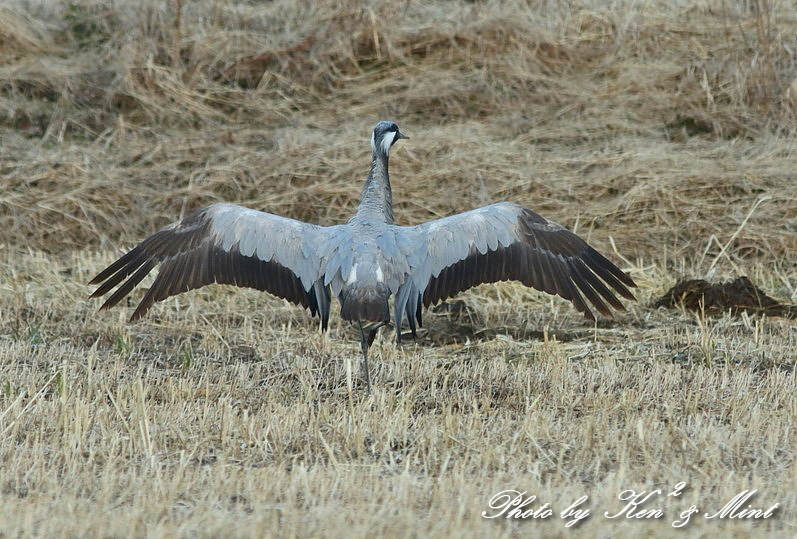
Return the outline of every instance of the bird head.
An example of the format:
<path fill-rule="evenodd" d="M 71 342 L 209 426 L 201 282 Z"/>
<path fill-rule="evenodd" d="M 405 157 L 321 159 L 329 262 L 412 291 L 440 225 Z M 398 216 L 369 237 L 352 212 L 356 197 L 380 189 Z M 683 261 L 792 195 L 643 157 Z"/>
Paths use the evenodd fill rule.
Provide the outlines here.
<path fill-rule="evenodd" d="M 371 145 L 374 156 L 381 155 L 388 156 L 390 148 L 397 140 L 410 138 L 400 132 L 396 123 L 388 121 L 381 121 L 374 126 L 371 141 Z"/>

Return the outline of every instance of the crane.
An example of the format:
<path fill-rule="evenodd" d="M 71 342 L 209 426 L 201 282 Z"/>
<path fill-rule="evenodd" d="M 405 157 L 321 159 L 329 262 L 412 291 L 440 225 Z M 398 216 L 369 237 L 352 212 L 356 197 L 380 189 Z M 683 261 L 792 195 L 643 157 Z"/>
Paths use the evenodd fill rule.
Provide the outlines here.
<path fill-rule="evenodd" d="M 131 316 L 131 322 L 143 316 L 156 301 L 213 283 L 228 284 L 262 290 L 309 309 L 313 316 L 319 315 L 322 331 L 327 330 L 332 296 L 339 298 L 341 319 L 353 322 L 359 329 L 362 355 L 361 372 L 370 394 L 368 351 L 380 327 L 391 321 L 389 298 L 393 296 L 393 318 L 398 342 L 405 317 L 414 338 L 422 320 L 422 309 L 481 283 L 512 280 L 570 301 L 587 319 L 595 321 L 590 305 L 607 318 L 612 316 L 610 308 L 625 310 L 615 293 L 627 299 L 635 299 L 629 288 L 637 287 L 633 279 L 573 232 L 515 203 L 502 202 L 413 226 L 395 225 L 388 165 L 390 148 L 399 140 L 407 138 L 393 121 L 380 121 L 373 129 L 371 138 L 372 162 L 358 208 L 347 224 L 320 226 L 227 203 L 217 203 L 204 207 L 152 234 L 95 276 L 89 283 L 99 285 L 90 297 L 102 297 L 118 286 L 99 309 L 109 309 L 129 294 L 156 265 L 159 273 Z"/>

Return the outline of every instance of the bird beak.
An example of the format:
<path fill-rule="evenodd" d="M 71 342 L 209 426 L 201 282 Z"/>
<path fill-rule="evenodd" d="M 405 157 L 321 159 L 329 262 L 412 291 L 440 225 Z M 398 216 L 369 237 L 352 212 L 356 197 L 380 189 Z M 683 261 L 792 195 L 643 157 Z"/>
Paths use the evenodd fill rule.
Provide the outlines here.
<path fill-rule="evenodd" d="M 396 140 L 401 139 L 409 139 L 409 137 L 402 133 L 403 132 L 397 131 L 397 134 L 398 136 Z"/>

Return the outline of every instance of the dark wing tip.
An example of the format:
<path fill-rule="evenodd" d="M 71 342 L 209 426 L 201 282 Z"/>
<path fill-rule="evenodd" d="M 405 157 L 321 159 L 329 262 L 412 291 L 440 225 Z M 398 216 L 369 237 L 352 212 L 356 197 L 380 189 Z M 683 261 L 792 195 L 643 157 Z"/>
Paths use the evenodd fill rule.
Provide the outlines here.
<path fill-rule="evenodd" d="M 617 292 L 628 300 L 636 300 L 635 295 L 626 287 L 638 288 L 638 286 L 632 278 L 592 247 L 588 247 L 582 257 L 589 267 L 593 271 L 610 286 Z"/>
<path fill-rule="evenodd" d="M 587 253 L 589 258 L 595 261 L 599 265 L 611 272 L 615 277 L 628 287 L 638 288 L 638 286 L 628 273 L 624 272 L 599 252 L 590 246 Z M 636 298 L 628 298 L 632 300 Z"/>
<path fill-rule="evenodd" d="M 89 281 L 88 285 L 100 285 L 88 298 L 100 298 L 118 286 L 118 287 L 98 310 L 109 310 L 128 294 L 145 278 L 148 273 L 164 259 L 177 253 L 194 248 L 196 243 L 202 240 L 207 229 L 208 221 L 203 221 L 206 208 L 193 214 L 179 223 L 174 223 L 156 232 L 131 249 L 104 269 Z M 144 314 L 145 308 L 139 315 Z"/>
<path fill-rule="evenodd" d="M 636 301 L 637 299 L 633 293 L 629 290 L 626 289 L 627 295 L 625 294 L 622 295 L 627 299 L 632 301 Z M 637 285 L 633 285 L 633 287 L 637 288 Z M 625 310 L 624 306 L 621 310 Z"/>

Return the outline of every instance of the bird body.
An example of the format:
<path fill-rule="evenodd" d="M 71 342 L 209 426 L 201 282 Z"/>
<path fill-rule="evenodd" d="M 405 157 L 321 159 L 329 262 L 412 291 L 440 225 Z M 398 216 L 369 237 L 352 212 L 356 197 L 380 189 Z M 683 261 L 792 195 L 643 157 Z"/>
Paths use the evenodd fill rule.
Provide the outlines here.
<path fill-rule="evenodd" d="M 99 285 L 91 297 L 101 297 L 120 284 L 100 309 L 111 308 L 123 298 L 159 263 L 159 273 L 131 317 L 131 321 L 141 317 L 154 303 L 172 295 L 216 282 L 263 290 L 303 306 L 320 317 L 323 330 L 327 328 L 333 295 L 340 301 L 342 318 L 356 323 L 360 327 L 364 377 L 370 390 L 367 351 L 379 327 L 391 321 L 389 298 L 394 297 L 393 316 L 398 341 L 405 318 L 414 336 L 422 321 L 421 309 L 478 284 L 514 279 L 526 285 L 568 299 L 586 318 L 595 320 L 589 304 L 606 316 L 611 316 L 610 308 L 625 310 L 613 292 L 631 300 L 635 298 L 628 288 L 637 286 L 631 278 L 572 232 L 515 203 L 502 202 L 413 226 L 394 225 L 388 163 L 390 147 L 404 136 L 395 123 L 382 121 L 375 125 L 371 139 L 372 163 L 356 213 L 346 224 L 329 226 L 315 225 L 227 203 L 215 203 L 157 231 L 97 275 L 90 283 Z"/>

